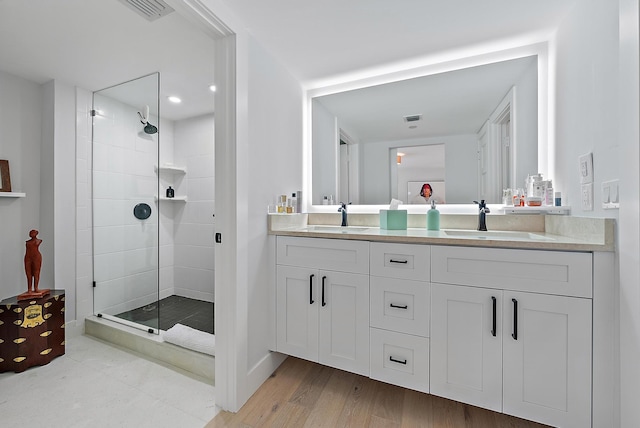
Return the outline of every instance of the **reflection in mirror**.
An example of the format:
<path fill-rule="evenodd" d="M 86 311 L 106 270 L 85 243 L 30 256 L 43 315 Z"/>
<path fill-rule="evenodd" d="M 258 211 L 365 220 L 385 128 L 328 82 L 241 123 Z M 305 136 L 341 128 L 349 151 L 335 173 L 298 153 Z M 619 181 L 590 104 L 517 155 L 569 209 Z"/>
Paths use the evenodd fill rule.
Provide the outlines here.
<path fill-rule="evenodd" d="M 404 204 L 429 204 L 432 198 L 438 205 L 446 202 L 446 187 L 444 178 L 445 166 L 445 144 L 433 144 L 435 145 L 404 147 L 391 149 L 389 153 L 389 160 L 390 164 L 392 197 L 399 200 Z"/>
<path fill-rule="evenodd" d="M 447 193 L 440 198 L 447 203 L 467 204 L 476 199 L 484 199 L 491 203 L 501 203 L 502 188 L 522 186 L 527 175 L 538 172 L 538 160 L 538 78 L 537 55 L 525 57 L 316 97 L 312 99 L 312 157 L 311 196 L 313 205 L 321 204 L 323 196 L 337 195 L 336 200 L 368 205 L 388 204 L 392 197 L 408 203 L 409 181 L 441 182 Z M 402 169 L 397 162 L 397 152 L 406 153 L 401 162 L 409 162 L 408 154 L 413 148 L 437 146 L 442 153 L 442 165 L 435 165 L 423 159 L 423 169 L 410 177 L 400 178 Z"/>

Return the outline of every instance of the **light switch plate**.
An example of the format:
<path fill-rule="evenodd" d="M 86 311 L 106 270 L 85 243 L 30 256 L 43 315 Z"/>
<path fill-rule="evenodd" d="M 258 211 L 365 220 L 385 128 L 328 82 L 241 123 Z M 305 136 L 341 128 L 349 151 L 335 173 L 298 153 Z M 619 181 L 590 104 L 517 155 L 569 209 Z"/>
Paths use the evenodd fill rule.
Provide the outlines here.
<path fill-rule="evenodd" d="M 594 207 L 593 206 L 593 183 L 589 183 L 587 184 L 582 184 L 581 189 L 581 205 L 583 211 L 593 211 Z"/>
<path fill-rule="evenodd" d="M 602 205 L 603 209 L 619 209 L 619 180 L 612 180 L 610 181 L 602 182 Z"/>
<path fill-rule="evenodd" d="M 594 174 L 593 169 L 593 155 L 591 152 L 586 154 L 579 157 L 580 184 L 584 184 L 589 183 L 593 183 L 594 179 L 593 178 Z"/>

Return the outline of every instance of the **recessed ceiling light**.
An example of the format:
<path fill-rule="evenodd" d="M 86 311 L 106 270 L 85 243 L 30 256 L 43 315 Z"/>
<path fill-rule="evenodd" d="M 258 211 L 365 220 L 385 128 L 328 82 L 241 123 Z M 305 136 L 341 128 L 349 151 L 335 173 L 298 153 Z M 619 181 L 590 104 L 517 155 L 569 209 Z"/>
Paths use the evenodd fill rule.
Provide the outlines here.
<path fill-rule="evenodd" d="M 175 103 L 181 103 L 182 100 L 179 97 L 175 96 L 169 96 L 168 99 L 170 102 Z"/>
<path fill-rule="evenodd" d="M 210 85 L 209 88 L 211 92 L 216 92 L 216 86 L 214 85 Z"/>

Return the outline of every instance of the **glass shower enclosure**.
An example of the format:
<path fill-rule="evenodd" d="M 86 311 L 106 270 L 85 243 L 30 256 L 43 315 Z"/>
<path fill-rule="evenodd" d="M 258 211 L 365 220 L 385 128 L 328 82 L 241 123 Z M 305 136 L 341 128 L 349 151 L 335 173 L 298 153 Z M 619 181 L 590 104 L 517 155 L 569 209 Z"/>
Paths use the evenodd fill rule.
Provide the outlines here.
<path fill-rule="evenodd" d="M 94 304 L 94 312 L 97 316 L 123 323 L 155 333 L 159 333 L 159 318 L 160 272 L 159 265 L 160 217 L 159 178 L 157 170 L 160 155 L 159 144 L 161 132 L 159 102 L 160 74 L 155 73 L 95 92 L 93 96 L 93 133 L 92 156 Z"/>

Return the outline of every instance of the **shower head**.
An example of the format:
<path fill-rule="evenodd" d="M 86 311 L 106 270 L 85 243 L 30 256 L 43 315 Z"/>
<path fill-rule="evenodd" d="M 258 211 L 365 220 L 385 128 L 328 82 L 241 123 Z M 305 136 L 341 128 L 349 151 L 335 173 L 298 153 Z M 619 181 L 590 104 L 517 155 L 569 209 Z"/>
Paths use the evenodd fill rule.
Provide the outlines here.
<path fill-rule="evenodd" d="M 140 122 L 144 125 L 144 132 L 147 134 L 153 134 L 157 133 L 157 127 L 152 125 L 148 122 L 149 114 L 149 106 L 145 106 L 145 112 L 144 116 L 141 112 L 137 112 L 138 115 L 140 119 Z"/>
<path fill-rule="evenodd" d="M 154 134 L 158 131 L 156 126 L 154 126 L 148 122 L 147 122 L 144 128 L 144 132 L 147 134 Z"/>

